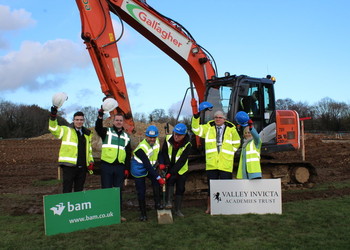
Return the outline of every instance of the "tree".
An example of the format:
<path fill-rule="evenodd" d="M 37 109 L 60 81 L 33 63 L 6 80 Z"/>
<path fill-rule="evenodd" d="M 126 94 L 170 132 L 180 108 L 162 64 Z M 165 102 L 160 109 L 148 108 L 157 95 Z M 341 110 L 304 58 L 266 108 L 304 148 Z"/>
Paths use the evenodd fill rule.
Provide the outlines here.
<path fill-rule="evenodd" d="M 347 129 L 341 124 L 344 123 L 349 116 L 349 107 L 346 103 L 342 102 L 337 102 L 330 98 L 327 97 L 320 100 L 314 107 L 316 117 L 319 119 L 323 129 L 327 130 L 338 131 L 345 129 Z"/>
<path fill-rule="evenodd" d="M 2 101 L 0 104 L 0 138 L 25 138 L 36 137 L 48 133 L 48 129 L 49 111 L 40 107 L 36 105 L 20 105 L 16 104 L 6 101 Z M 63 125 L 67 125 L 69 123 L 63 118 L 59 116 L 57 117 L 59 124 Z"/>
<path fill-rule="evenodd" d="M 88 107 L 84 107 L 80 110 L 84 113 L 85 121 L 84 125 L 88 128 L 91 128 L 95 126 L 95 122 L 97 118 L 98 114 L 98 108 L 97 108 L 90 106 L 86 106 Z"/>
<path fill-rule="evenodd" d="M 276 105 L 275 105 L 277 110 L 290 110 L 290 107 L 295 104 L 294 101 L 289 98 L 285 98 L 287 99 L 279 99 L 276 101 Z"/>
<path fill-rule="evenodd" d="M 137 113 L 133 114 L 133 118 L 135 122 L 136 121 L 143 123 L 147 123 L 147 118 L 145 114 L 143 113 Z"/>
<path fill-rule="evenodd" d="M 303 102 L 299 102 L 289 105 L 289 109 L 291 110 L 295 110 L 299 115 L 299 117 L 306 117 L 310 116 L 311 112 L 311 107 L 307 104 L 309 103 Z"/>
<path fill-rule="evenodd" d="M 167 122 L 168 118 L 166 114 L 164 109 L 156 109 L 152 111 L 150 115 L 150 121 L 153 121 L 161 123 Z"/>

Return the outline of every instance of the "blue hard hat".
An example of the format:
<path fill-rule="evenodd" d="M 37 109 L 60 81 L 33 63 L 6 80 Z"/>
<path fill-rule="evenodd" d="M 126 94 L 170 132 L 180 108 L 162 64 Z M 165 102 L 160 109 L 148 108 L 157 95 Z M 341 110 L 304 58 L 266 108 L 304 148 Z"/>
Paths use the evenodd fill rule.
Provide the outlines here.
<path fill-rule="evenodd" d="M 247 113 L 243 111 L 239 111 L 239 113 L 238 111 L 235 117 L 236 122 L 240 125 L 243 126 L 248 126 L 248 122 L 250 118 L 249 117 Z"/>
<path fill-rule="evenodd" d="M 157 137 L 159 132 L 158 133 L 158 128 L 156 126 L 152 125 L 150 125 L 146 130 L 145 135 L 148 137 Z"/>
<path fill-rule="evenodd" d="M 186 125 L 182 123 L 177 123 L 179 124 L 176 124 L 173 130 L 174 133 L 178 134 L 183 135 L 187 133 L 187 129 Z"/>
<path fill-rule="evenodd" d="M 209 109 L 213 108 L 213 105 L 209 102 L 205 101 L 199 104 L 199 110 L 198 108 L 199 112 L 200 112 L 205 109 Z"/>

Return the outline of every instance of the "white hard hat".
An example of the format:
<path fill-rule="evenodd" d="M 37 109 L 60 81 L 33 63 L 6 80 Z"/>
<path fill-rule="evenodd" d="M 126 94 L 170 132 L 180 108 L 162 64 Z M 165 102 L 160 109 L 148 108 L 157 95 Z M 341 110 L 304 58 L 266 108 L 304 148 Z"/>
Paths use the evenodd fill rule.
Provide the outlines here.
<path fill-rule="evenodd" d="M 60 108 L 63 104 L 68 98 L 67 94 L 63 92 L 57 92 L 59 93 L 55 93 L 52 98 L 52 105 L 58 107 L 56 108 Z"/>
<path fill-rule="evenodd" d="M 118 102 L 113 98 L 108 98 L 103 101 L 102 107 L 105 113 L 111 112 L 112 111 L 118 106 Z"/>

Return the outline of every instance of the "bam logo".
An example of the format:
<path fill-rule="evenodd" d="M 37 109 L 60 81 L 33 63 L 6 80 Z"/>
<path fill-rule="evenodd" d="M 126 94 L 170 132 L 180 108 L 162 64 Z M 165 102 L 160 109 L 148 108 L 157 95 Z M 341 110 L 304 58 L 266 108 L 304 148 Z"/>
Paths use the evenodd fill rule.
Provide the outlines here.
<path fill-rule="evenodd" d="M 69 202 L 67 202 L 67 211 L 70 212 L 78 211 L 82 210 L 86 210 L 91 209 L 91 202 L 87 202 L 81 203 L 72 204 Z M 64 210 L 66 206 L 63 205 L 63 203 L 60 203 L 55 206 L 49 209 L 53 211 L 54 215 L 61 215 Z"/>
<path fill-rule="evenodd" d="M 49 209 L 53 211 L 54 215 L 61 215 L 64 209 L 65 209 L 65 205 L 64 207 L 63 203 L 59 203 L 59 204 Z"/>

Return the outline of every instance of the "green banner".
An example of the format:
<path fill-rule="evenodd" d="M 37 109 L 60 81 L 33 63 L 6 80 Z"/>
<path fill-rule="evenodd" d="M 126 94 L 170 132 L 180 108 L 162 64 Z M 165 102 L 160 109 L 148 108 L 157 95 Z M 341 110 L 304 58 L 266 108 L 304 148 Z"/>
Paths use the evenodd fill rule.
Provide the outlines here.
<path fill-rule="evenodd" d="M 121 223 L 120 222 L 120 188 L 109 188 L 107 189 L 102 189 L 78 192 L 44 196 L 44 210 L 45 232 L 46 235 L 51 235 L 70 232 L 88 228 Z"/>

